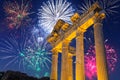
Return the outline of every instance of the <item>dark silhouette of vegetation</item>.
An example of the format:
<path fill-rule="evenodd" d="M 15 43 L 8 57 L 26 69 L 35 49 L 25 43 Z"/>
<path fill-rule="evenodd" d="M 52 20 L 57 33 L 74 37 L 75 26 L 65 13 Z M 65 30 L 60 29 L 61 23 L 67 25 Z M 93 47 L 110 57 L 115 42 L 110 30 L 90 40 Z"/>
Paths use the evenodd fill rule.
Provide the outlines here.
<path fill-rule="evenodd" d="M 0 80 L 50 80 L 50 78 L 48 77 L 43 77 L 39 79 L 31 76 L 28 76 L 27 74 L 16 71 L 8 71 L 4 72 L 0 72 Z"/>

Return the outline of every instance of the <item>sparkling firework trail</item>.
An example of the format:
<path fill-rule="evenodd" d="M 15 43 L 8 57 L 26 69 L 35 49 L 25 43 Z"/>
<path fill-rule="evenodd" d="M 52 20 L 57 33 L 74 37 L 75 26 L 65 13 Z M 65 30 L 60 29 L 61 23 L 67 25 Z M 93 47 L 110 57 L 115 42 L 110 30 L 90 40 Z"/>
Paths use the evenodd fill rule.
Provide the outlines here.
<path fill-rule="evenodd" d="M 50 57 L 51 53 L 47 50 L 46 50 L 48 47 L 47 43 L 45 39 L 44 34 L 42 34 L 41 29 L 34 26 L 33 28 L 32 35 L 31 39 L 33 39 L 29 41 L 29 46 L 26 50 L 26 53 L 28 53 L 27 57 L 28 56 L 29 57 L 28 61 L 29 59 L 30 67 L 32 67 L 32 69 L 34 69 L 35 72 L 36 70 L 35 74 L 36 72 L 35 76 L 39 78 L 39 77 L 43 77 L 43 75 L 46 76 L 46 73 L 50 73 L 49 70 L 50 72 L 50 67 L 49 67 L 51 64 L 51 58 Z M 41 73 L 41 75 L 37 75 L 40 74 Z"/>
<path fill-rule="evenodd" d="M 118 4 L 120 1 L 120 0 L 84 0 L 82 4 L 80 6 L 79 12 L 82 13 L 86 12 L 91 6 L 93 3 L 97 1 L 102 8 L 103 9 L 102 12 L 104 12 L 107 16 L 108 17 L 109 17 L 114 14 L 119 12 L 116 10 L 119 6 L 120 8 L 120 5 Z"/>
<path fill-rule="evenodd" d="M 38 17 L 39 15 L 38 19 L 39 17 L 39 26 L 43 28 L 41 29 L 45 29 L 43 30 L 49 34 L 52 30 L 54 26 L 59 19 L 61 19 L 69 23 L 70 23 L 70 15 L 71 17 L 74 13 L 74 10 L 71 4 L 72 3 L 70 3 L 65 0 L 49 0 L 51 1 L 44 2 L 42 6 L 41 5 L 41 9 L 39 9 Z"/>
<path fill-rule="evenodd" d="M 20 27 L 22 25 L 28 25 L 31 20 L 29 17 L 30 14 L 33 14 L 29 12 L 31 8 L 30 1 L 31 0 L 26 1 L 28 0 L 24 1 L 26 0 L 22 0 L 21 3 L 19 3 L 16 1 L 6 1 L 3 7 L 4 7 L 5 13 L 7 14 L 7 18 L 6 19 L 8 23 L 9 28 L 13 28 L 16 27 L 16 29 Z"/>
<path fill-rule="evenodd" d="M 5 68 L 3 70 L 7 68 L 8 70 L 8 66 L 11 66 L 9 65 L 14 64 L 14 66 L 17 62 L 19 64 L 18 68 L 19 66 L 19 70 L 21 66 L 22 67 L 25 69 L 25 64 L 24 64 L 27 58 L 23 57 L 26 55 L 25 50 L 27 43 L 28 37 L 24 37 L 27 35 L 23 34 L 22 33 L 23 36 L 16 35 L 14 32 L 14 36 L 12 33 L 6 37 L 4 37 L 1 39 L 0 40 L 0 54 L 1 52 L 0 57 L 0 63 L 3 64 L 2 62 L 3 61 L 7 60 L 6 61 L 8 62 L 4 64 L 6 66 L 2 66 Z M 20 41 L 19 38 L 22 38 Z M 1 69 L 2 69 L 2 68 L 0 65 Z M 10 61 L 7 61 L 8 60 Z"/>
<path fill-rule="evenodd" d="M 46 56 L 50 54 L 52 54 L 46 50 L 47 44 L 47 43 L 44 38 L 45 37 L 40 36 L 42 35 L 36 35 L 38 36 L 34 36 L 30 37 L 33 39 L 29 41 L 29 47 L 26 49 L 28 54 L 27 56 L 29 56 L 30 61 L 31 65 L 33 65 L 35 67 L 36 71 L 40 71 L 41 69 L 41 68 L 45 67 L 43 68 L 47 67 L 49 69 L 48 63 L 51 63 L 51 59 L 50 56 Z"/>
<path fill-rule="evenodd" d="M 35 72 L 33 73 L 37 73 L 38 72 L 42 74 L 37 77 L 44 75 L 44 74 L 49 71 L 46 71 L 50 68 L 49 65 L 51 65 L 51 59 L 49 55 L 51 53 L 49 52 L 45 49 L 47 45 L 48 44 L 44 41 L 46 40 L 42 40 L 38 39 L 41 37 L 31 36 L 28 37 L 28 34 L 22 31 L 19 36 L 17 32 L 17 35 L 14 33 L 7 36 L 9 37 L 0 39 L 0 64 L 2 64 L 5 66 L 0 65 L 0 68 L 4 70 L 8 69 L 12 69 L 10 67 L 14 65 L 15 66 L 17 67 L 15 68 L 19 67 L 19 70 L 24 70 L 22 71 L 28 72 L 29 70 L 29 69 L 33 71 Z M 2 61 L 6 61 L 6 63 L 2 63 Z M 31 74 L 34 75 L 36 76 L 36 74 Z M 43 70 L 46 69 L 45 71 Z M 16 65 L 17 63 L 17 66 Z"/>
<path fill-rule="evenodd" d="M 85 56 L 85 63 L 86 75 L 89 79 L 90 80 L 94 80 L 92 79 L 96 78 L 97 74 L 96 76 L 97 72 L 96 74 L 97 70 L 96 69 L 96 64 L 95 51 L 95 47 L 94 46 L 90 46 L 88 51 Z M 117 63 L 117 55 L 115 49 L 110 46 L 111 45 L 106 44 L 105 46 L 106 50 L 106 56 L 107 54 L 106 58 L 107 56 L 107 61 L 109 73 L 112 73 L 110 72 L 114 71 L 116 63 Z"/>

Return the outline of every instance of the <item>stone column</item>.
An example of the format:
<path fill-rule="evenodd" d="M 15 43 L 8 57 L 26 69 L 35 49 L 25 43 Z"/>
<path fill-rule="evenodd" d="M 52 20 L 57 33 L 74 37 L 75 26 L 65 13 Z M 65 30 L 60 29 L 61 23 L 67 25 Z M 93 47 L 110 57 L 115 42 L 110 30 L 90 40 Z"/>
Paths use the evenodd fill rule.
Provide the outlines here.
<path fill-rule="evenodd" d="M 85 75 L 84 62 L 84 32 L 87 30 L 82 29 L 78 29 L 76 35 L 76 80 L 85 80 Z"/>
<path fill-rule="evenodd" d="M 51 73 L 50 80 L 58 80 L 58 69 L 57 71 L 58 67 L 58 53 L 56 49 L 53 49 L 52 52 L 52 62 Z"/>
<path fill-rule="evenodd" d="M 72 57 L 73 57 L 71 53 L 69 53 L 68 60 L 68 80 L 73 80 L 73 61 Z"/>
<path fill-rule="evenodd" d="M 96 59 L 97 73 L 98 80 L 108 80 L 107 64 L 105 51 L 105 47 L 104 43 L 103 34 L 102 25 L 103 27 L 102 21 L 103 20 L 99 19 L 95 22 L 94 27 L 94 33 L 95 45 L 96 55 Z"/>
<path fill-rule="evenodd" d="M 70 41 L 68 40 L 64 40 L 62 44 L 62 57 L 61 70 L 61 80 L 68 80 L 68 55 L 69 51 L 68 50 L 70 49 L 68 49 Z"/>

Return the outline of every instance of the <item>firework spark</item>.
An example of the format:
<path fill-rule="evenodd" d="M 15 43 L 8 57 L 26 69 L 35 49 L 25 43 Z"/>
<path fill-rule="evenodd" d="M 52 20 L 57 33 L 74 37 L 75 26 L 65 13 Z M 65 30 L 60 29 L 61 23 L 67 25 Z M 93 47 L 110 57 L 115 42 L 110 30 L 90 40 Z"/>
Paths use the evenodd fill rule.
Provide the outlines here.
<path fill-rule="evenodd" d="M 27 48 L 26 47 L 26 51 L 27 55 L 26 55 L 28 58 L 29 63 L 30 67 L 30 68 L 34 69 L 35 72 L 36 70 L 35 74 L 36 72 L 35 76 L 39 78 L 40 77 L 41 77 L 47 73 L 45 72 L 49 72 L 50 71 L 50 67 L 49 67 L 51 64 L 51 56 L 50 58 L 51 53 L 47 50 L 46 50 L 48 47 L 47 43 L 44 37 L 44 35 L 43 37 L 41 33 L 39 33 L 39 30 L 41 29 L 39 29 L 31 34 L 33 35 L 31 38 L 31 39 L 28 44 L 29 44 Z M 37 75 L 40 73 L 41 73 L 41 75 Z"/>
<path fill-rule="evenodd" d="M 43 28 L 41 29 L 44 29 L 45 32 L 50 33 L 52 30 L 54 26 L 59 19 L 61 19 L 69 23 L 70 23 L 70 16 L 72 16 L 74 12 L 74 10 L 72 6 L 71 7 L 71 3 L 70 3 L 65 0 L 51 0 L 49 1 L 48 1 L 44 3 L 43 4 L 41 7 L 41 9 L 39 9 L 39 14 L 38 12 L 39 18 L 39 26 Z"/>
<path fill-rule="evenodd" d="M 29 17 L 30 14 L 33 14 L 29 12 L 31 8 L 30 1 L 31 0 L 27 1 L 23 0 L 21 2 L 21 4 L 15 1 L 6 1 L 4 5 L 4 9 L 6 14 L 7 14 L 7 18 L 6 19 L 8 23 L 9 28 L 13 28 L 16 27 L 16 29 L 20 27 L 22 25 L 27 25 L 30 21 L 31 19 Z"/>
<path fill-rule="evenodd" d="M 20 66 L 21 67 L 25 68 L 25 65 L 24 65 L 26 58 L 24 58 L 26 54 L 25 53 L 25 49 L 27 44 L 26 44 L 28 39 L 24 33 L 23 36 L 20 36 L 15 34 L 13 35 L 12 33 L 6 37 L 4 37 L 1 39 L 0 40 L 0 53 L 1 51 L 0 58 L 1 62 L 5 60 L 8 61 L 6 60 L 10 60 L 8 62 L 3 65 L 5 65 L 3 70 L 7 68 L 12 64 L 14 64 L 18 63 L 20 65 L 18 66 L 20 70 Z M 19 37 L 23 39 L 19 40 Z"/>
<path fill-rule="evenodd" d="M 28 37 L 29 33 L 28 35 L 25 31 L 26 31 L 25 29 L 23 33 L 23 30 L 20 34 L 16 33 L 15 33 L 8 35 L 8 37 L 0 39 L 0 53 L 3 53 L 1 54 L 0 55 L 0 63 L 4 65 L 5 66 L 0 65 L 0 68 L 4 70 L 11 69 L 11 68 L 14 64 L 15 67 L 16 65 L 17 71 L 19 67 L 19 70 L 22 70 L 26 72 L 29 72 L 29 69 L 33 71 L 34 71 L 34 73 L 37 73 L 38 72 L 42 74 L 38 76 L 41 76 L 45 74 L 45 71 L 49 70 L 49 65 L 51 65 L 51 59 L 49 55 L 50 55 L 50 51 L 49 53 L 45 48 L 47 44 L 45 41 L 46 40 L 39 40 L 39 37 L 33 36 L 33 35 Z M 6 63 L 2 63 L 2 61 L 6 61 Z M 43 73 L 42 69 L 43 70 L 46 69 Z M 33 75 L 35 74 L 31 74 Z"/>
<path fill-rule="evenodd" d="M 41 37 L 32 36 L 32 40 L 29 41 L 29 46 L 26 50 L 28 54 L 27 56 L 29 56 L 29 60 L 32 66 L 33 65 L 35 67 L 36 71 L 40 71 L 42 67 L 43 68 L 44 66 L 44 68 L 47 67 L 49 69 L 48 63 L 51 63 L 51 58 L 48 56 L 47 55 L 51 53 L 46 50 L 47 44 L 47 42 L 43 39 L 45 38 Z"/>
<path fill-rule="evenodd" d="M 89 50 L 88 51 L 85 56 L 85 61 L 86 75 L 89 79 L 90 80 L 94 80 L 92 79 L 96 78 L 97 74 L 96 76 L 97 72 L 96 74 L 97 70 L 96 69 L 96 64 L 95 51 L 95 47 L 94 46 L 90 46 Z M 106 44 L 105 46 L 106 50 L 106 56 L 107 54 L 106 58 L 107 56 L 107 61 L 109 73 L 113 71 L 114 71 L 116 63 L 117 63 L 117 55 L 115 49 L 111 47 L 111 46 Z"/>
<path fill-rule="evenodd" d="M 118 11 L 116 10 L 119 6 L 120 7 L 118 3 L 120 2 L 120 0 L 84 0 L 82 4 L 80 6 L 79 12 L 82 13 L 86 12 L 91 6 L 93 3 L 97 1 L 98 3 L 102 8 L 103 9 L 102 12 L 104 12 L 107 16 L 108 17 L 116 13 L 118 13 Z"/>

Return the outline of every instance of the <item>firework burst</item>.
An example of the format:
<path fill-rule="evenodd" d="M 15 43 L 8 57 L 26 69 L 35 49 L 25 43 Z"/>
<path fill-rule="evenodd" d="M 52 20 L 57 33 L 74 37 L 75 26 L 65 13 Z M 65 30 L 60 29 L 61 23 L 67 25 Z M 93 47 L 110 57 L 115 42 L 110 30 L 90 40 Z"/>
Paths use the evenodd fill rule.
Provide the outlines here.
<path fill-rule="evenodd" d="M 20 2 L 22 3 L 20 3 L 16 1 L 6 1 L 3 7 L 4 7 L 5 13 L 7 14 L 7 18 L 6 19 L 8 23 L 9 28 L 13 28 L 16 27 L 16 29 L 20 27 L 22 25 L 27 25 L 31 20 L 29 17 L 30 14 L 33 14 L 29 12 L 31 8 L 30 1 L 30 0 L 27 1 L 23 0 Z"/>
<path fill-rule="evenodd" d="M 30 68 L 34 70 L 36 74 L 35 73 L 36 78 L 37 76 L 38 78 L 43 76 L 46 75 L 46 72 L 50 73 L 49 70 L 50 72 L 50 67 L 49 67 L 51 64 L 51 52 L 50 52 L 47 50 L 46 50 L 49 46 L 46 41 L 44 37 L 41 33 L 41 32 L 38 31 L 41 30 L 37 28 L 33 28 L 37 31 L 31 31 L 33 32 L 31 38 L 28 43 L 29 44 L 27 48 L 26 49 L 27 56 L 26 54 L 27 58 L 28 56 L 29 68 Z M 40 73 L 41 73 L 41 75 L 37 75 Z"/>
<path fill-rule="evenodd" d="M 38 12 L 39 18 L 39 26 L 43 28 L 41 29 L 44 29 L 45 32 L 50 33 L 52 30 L 54 26 L 59 19 L 61 19 L 69 23 L 70 23 L 70 16 L 72 16 L 74 12 L 74 10 L 72 6 L 71 7 L 71 3 L 70 3 L 65 0 L 51 0 L 49 1 L 48 1 L 44 3 L 43 4 L 41 7 L 41 9 L 39 9 L 39 14 Z"/>
<path fill-rule="evenodd" d="M 92 79 L 96 78 L 97 74 L 96 65 L 95 50 L 95 47 L 94 46 L 90 46 L 88 51 L 85 56 L 85 61 L 86 75 L 89 79 L 90 80 L 94 80 Z M 111 45 L 106 44 L 105 46 L 106 50 L 106 55 L 107 59 L 106 57 L 108 66 L 109 73 L 112 73 L 110 72 L 114 71 L 116 63 L 117 63 L 117 55 L 115 49 L 110 46 Z"/>
<path fill-rule="evenodd" d="M 42 68 L 45 67 L 43 68 L 47 67 L 49 69 L 48 63 L 51 63 L 51 59 L 50 56 L 47 55 L 52 54 L 46 50 L 47 44 L 47 43 L 42 36 L 32 36 L 31 39 L 33 39 L 29 41 L 29 46 L 26 50 L 26 52 L 29 54 L 26 56 L 29 56 L 29 61 L 31 64 L 31 65 L 35 67 L 36 71 L 41 71 L 41 67 Z"/>
<path fill-rule="evenodd" d="M 24 37 L 27 35 L 23 34 L 22 33 L 23 36 L 16 35 L 15 32 L 13 35 L 12 33 L 10 34 L 6 37 L 2 37 L 4 38 L 0 39 L 0 54 L 1 52 L 0 57 L 0 61 L 1 59 L 0 63 L 2 64 L 3 59 L 4 61 L 7 60 L 5 61 L 10 60 L 3 65 L 5 65 L 3 69 L 3 70 L 7 68 L 8 70 L 8 66 L 10 66 L 12 64 L 16 65 L 14 64 L 18 63 L 20 65 L 16 66 L 19 67 L 20 70 L 20 66 L 21 67 L 25 68 L 25 60 L 28 58 L 25 58 L 26 52 L 25 54 L 25 50 L 27 43 L 28 37 Z M 23 38 L 21 40 L 18 38 Z"/>
<path fill-rule="evenodd" d="M 46 49 L 47 43 L 46 44 L 45 40 L 41 40 L 39 38 L 41 37 L 37 37 L 32 35 L 33 36 L 27 36 L 31 34 L 27 33 L 26 34 L 26 30 L 23 31 L 19 33 L 21 34 L 18 34 L 18 31 L 14 33 L 9 34 L 6 38 L 4 38 L 0 39 L 0 64 L 2 64 L 5 66 L 0 65 L 0 68 L 3 70 L 13 69 L 15 67 L 11 68 L 12 66 L 16 66 L 16 70 L 21 70 L 26 72 L 30 72 L 28 71 L 30 70 L 35 73 L 39 72 L 40 73 L 42 74 L 38 76 L 40 76 L 44 75 L 46 70 L 47 73 L 49 69 L 50 69 L 49 65 L 51 65 L 51 59 L 49 55 L 50 55 L 50 51 L 49 53 Z M 38 74 L 31 74 L 35 76 Z M 1 63 L 4 61 L 6 61 L 5 63 Z M 45 71 L 43 70 L 45 69 Z"/>
<path fill-rule="evenodd" d="M 91 6 L 91 5 L 97 1 L 100 6 L 101 6 L 103 10 L 101 11 L 104 12 L 107 16 L 108 17 L 109 17 L 114 14 L 119 12 L 116 10 L 119 6 L 120 7 L 118 3 L 120 2 L 120 0 L 84 0 L 82 4 L 80 6 L 79 12 L 82 13 L 86 12 Z"/>

